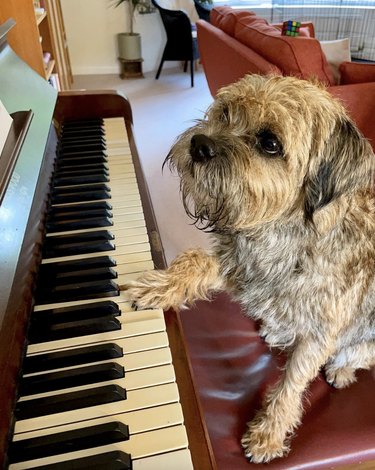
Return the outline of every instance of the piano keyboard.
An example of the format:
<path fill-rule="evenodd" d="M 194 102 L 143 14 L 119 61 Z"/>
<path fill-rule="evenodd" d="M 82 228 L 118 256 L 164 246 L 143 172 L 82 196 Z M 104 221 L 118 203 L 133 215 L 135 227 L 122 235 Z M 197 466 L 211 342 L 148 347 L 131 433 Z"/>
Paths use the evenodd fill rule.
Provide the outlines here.
<path fill-rule="evenodd" d="M 162 310 L 135 311 L 117 286 L 139 276 L 142 271 L 153 269 L 149 242 L 124 122 L 123 118 L 111 118 L 101 122 L 97 120 L 65 123 L 60 141 L 51 197 L 51 206 L 47 221 L 47 231 L 36 295 L 36 303 L 29 330 L 29 343 L 23 367 L 15 413 L 16 419 L 14 435 L 9 454 L 10 470 L 35 468 L 56 470 L 79 469 L 187 470 L 193 469 Z"/>

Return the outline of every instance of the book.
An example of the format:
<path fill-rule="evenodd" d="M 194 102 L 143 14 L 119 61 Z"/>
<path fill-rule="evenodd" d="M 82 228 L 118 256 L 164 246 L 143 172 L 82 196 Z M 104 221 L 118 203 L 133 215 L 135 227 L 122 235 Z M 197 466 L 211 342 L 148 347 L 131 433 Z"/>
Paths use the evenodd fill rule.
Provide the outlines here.
<path fill-rule="evenodd" d="M 0 99 L 0 156 L 2 152 L 6 142 L 13 120 L 11 116 L 10 116 Z"/>

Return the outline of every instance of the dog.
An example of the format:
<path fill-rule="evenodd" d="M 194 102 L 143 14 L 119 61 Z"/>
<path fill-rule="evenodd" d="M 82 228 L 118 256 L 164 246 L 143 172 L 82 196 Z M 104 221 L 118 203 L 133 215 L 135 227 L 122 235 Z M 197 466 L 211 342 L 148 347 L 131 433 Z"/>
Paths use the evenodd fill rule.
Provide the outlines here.
<path fill-rule="evenodd" d="M 271 347 L 283 348 L 287 353 L 287 363 L 276 386 L 267 391 L 263 407 L 249 424 L 241 442 L 246 458 L 258 464 L 288 454 L 292 435 L 301 421 L 303 392 L 324 366 L 327 382 L 337 388 L 343 388 L 354 382 L 356 368 L 369 369 L 375 362 L 375 201 L 373 188 L 375 157 L 371 147 L 348 116 L 342 104 L 331 96 L 322 85 L 292 77 L 248 75 L 234 84 L 222 88 L 202 119 L 180 136 L 173 146 L 166 161 L 180 175 L 182 200 L 186 211 L 200 228 L 211 232 L 213 250 L 191 249 L 178 256 L 167 270 L 145 273 L 140 279 L 122 287 L 139 307 L 181 308 L 199 299 L 210 299 L 213 292 L 227 290 L 242 306 L 245 314 L 261 323 L 260 334 Z"/>

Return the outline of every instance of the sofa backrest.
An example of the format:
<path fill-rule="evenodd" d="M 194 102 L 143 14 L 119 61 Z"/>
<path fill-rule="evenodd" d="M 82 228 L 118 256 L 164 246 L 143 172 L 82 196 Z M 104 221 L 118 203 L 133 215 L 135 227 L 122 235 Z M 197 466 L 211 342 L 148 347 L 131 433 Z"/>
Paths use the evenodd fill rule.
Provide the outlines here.
<path fill-rule="evenodd" d="M 315 78 L 328 85 L 334 85 L 334 78 L 332 72 L 319 43 L 314 37 L 303 36 L 299 37 L 291 37 L 281 35 L 280 27 L 268 24 L 266 20 L 262 19 L 252 12 L 241 10 L 234 10 L 229 7 L 215 7 L 211 13 L 211 24 L 215 26 L 244 45 L 248 47 L 281 70 L 284 75 L 293 75 L 305 79 Z"/>
<path fill-rule="evenodd" d="M 218 90 L 222 87 L 237 81 L 245 75 L 251 73 L 264 75 L 271 74 L 277 74 L 282 75 L 281 70 L 251 49 L 238 41 L 219 28 L 214 26 L 206 21 L 200 20 L 197 23 L 198 43 L 201 61 L 204 69 L 208 85 L 212 96 L 215 96 Z"/>

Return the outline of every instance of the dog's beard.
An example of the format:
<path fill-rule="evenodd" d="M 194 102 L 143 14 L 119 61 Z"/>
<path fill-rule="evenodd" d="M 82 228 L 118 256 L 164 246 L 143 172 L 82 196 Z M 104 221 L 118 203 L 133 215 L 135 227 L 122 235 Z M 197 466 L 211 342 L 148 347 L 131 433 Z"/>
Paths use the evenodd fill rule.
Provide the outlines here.
<path fill-rule="evenodd" d="M 223 228 L 228 224 L 229 220 L 228 212 L 226 206 L 226 200 L 224 191 L 220 188 L 222 180 L 222 176 L 217 175 L 221 173 L 225 173 L 225 170 L 217 164 L 208 166 L 191 162 L 188 170 L 191 174 L 193 178 L 185 178 L 181 176 L 180 183 L 180 187 L 184 209 L 188 215 L 199 229 L 206 231 L 217 229 L 219 227 Z"/>
<path fill-rule="evenodd" d="M 191 137 L 197 132 L 197 128 L 192 128 L 183 134 L 172 148 L 163 165 L 167 165 L 172 172 L 177 172 L 180 178 L 180 188 L 184 209 L 193 222 L 202 231 L 213 231 L 230 229 L 235 223 L 239 216 L 241 194 L 240 179 L 237 169 L 230 164 L 231 159 L 228 154 L 230 145 L 220 144 L 220 151 L 212 160 L 205 162 L 194 162 L 189 152 Z M 237 196 L 233 194 L 236 187 Z"/>

